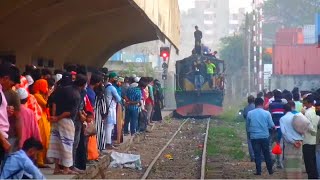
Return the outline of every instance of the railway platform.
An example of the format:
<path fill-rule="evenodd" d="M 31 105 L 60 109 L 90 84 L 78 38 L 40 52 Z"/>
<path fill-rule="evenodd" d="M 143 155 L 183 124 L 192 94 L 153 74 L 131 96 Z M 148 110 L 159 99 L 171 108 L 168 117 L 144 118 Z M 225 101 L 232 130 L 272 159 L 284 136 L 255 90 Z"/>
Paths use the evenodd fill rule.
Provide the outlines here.
<path fill-rule="evenodd" d="M 110 163 L 111 158 L 110 157 L 111 151 L 106 154 L 102 155 L 99 157 L 99 161 L 94 164 L 87 165 L 87 169 L 85 174 L 75 175 L 53 175 L 53 173 L 54 165 L 48 165 L 52 168 L 43 169 L 40 169 L 41 171 L 47 179 L 65 179 L 63 180 L 72 179 L 108 179 L 107 172 L 108 167 Z M 132 146 L 135 142 L 139 142 L 143 139 L 145 138 L 146 134 L 141 134 L 139 135 L 138 135 L 133 138 L 130 136 L 124 136 L 124 138 L 123 143 L 118 147 L 120 148 L 116 151 L 123 152 L 128 152 Z M 164 119 L 165 119 L 172 116 L 172 110 L 166 109 L 162 111 L 163 120 Z M 151 133 L 152 131 L 156 125 L 154 125 L 154 126 L 150 128 Z"/>

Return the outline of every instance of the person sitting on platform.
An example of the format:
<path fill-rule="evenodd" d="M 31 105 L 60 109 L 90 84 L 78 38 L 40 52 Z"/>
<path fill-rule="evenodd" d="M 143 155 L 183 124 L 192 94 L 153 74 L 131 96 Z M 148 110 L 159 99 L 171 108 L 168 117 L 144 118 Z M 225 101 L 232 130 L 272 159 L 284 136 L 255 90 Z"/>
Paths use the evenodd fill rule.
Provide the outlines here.
<path fill-rule="evenodd" d="M 43 148 L 42 143 L 38 140 L 32 137 L 26 140 L 23 145 L 22 150 L 20 150 L 10 155 L 9 156 L 5 162 L 3 169 L 0 176 L 0 179 L 45 179 L 45 178 L 38 168 L 34 165 L 33 160 L 36 156 Z"/>

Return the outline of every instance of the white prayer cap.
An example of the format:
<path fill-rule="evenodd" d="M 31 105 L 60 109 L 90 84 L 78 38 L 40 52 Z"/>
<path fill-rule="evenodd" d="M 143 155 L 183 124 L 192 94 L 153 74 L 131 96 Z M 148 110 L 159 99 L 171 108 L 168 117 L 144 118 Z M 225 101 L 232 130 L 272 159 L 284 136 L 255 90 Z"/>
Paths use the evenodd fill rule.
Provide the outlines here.
<path fill-rule="evenodd" d="M 135 78 L 138 77 L 134 74 L 133 73 L 131 77 L 133 78 Z"/>
<path fill-rule="evenodd" d="M 29 75 L 26 75 L 25 77 L 27 80 L 29 86 L 33 84 L 34 82 L 33 78 Z"/>
<path fill-rule="evenodd" d="M 138 83 L 135 82 L 131 84 L 130 83 L 130 87 L 138 87 Z"/>
<path fill-rule="evenodd" d="M 20 100 L 26 99 L 28 97 L 28 93 L 26 89 L 22 88 L 18 88 L 20 89 L 17 89 L 17 92 L 19 96 Z"/>
<path fill-rule="evenodd" d="M 55 82 L 57 82 L 62 79 L 62 74 L 56 74 L 55 78 Z"/>
<path fill-rule="evenodd" d="M 139 77 L 135 77 L 134 80 L 137 84 L 139 82 L 141 78 Z"/>

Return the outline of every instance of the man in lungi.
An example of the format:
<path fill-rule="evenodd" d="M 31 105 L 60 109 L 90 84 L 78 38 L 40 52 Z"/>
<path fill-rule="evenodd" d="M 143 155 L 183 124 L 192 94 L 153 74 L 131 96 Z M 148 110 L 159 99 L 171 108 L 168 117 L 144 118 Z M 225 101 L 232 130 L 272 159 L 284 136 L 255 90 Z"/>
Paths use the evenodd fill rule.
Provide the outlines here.
<path fill-rule="evenodd" d="M 287 179 L 302 179 L 302 166 L 301 168 L 303 158 L 302 153 L 302 146 L 303 136 L 295 130 L 292 124 L 293 119 L 294 115 L 299 113 L 300 112 L 296 111 L 295 103 L 293 102 L 287 102 L 289 103 L 285 105 L 285 110 L 286 114 L 282 117 L 280 119 L 280 124 L 281 130 L 284 140 L 284 166 Z"/>
<path fill-rule="evenodd" d="M 73 120 L 76 116 L 78 109 L 80 101 L 80 95 L 79 91 L 75 90 L 72 84 L 72 77 L 70 73 L 64 73 L 61 82 L 61 86 L 57 88 L 56 92 L 54 96 L 53 105 L 53 114 L 50 118 L 51 123 L 51 131 L 49 148 L 47 154 L 48 158 L 53 158 L 55 161 L 55 165 L 54 174 L 79 174 L 76 172 L 71 170 L 70 168 L 73 164 L 73 147 L 75 132 L 75 128 Z M 60 164 L 64 168 L 60 169 Z"/>

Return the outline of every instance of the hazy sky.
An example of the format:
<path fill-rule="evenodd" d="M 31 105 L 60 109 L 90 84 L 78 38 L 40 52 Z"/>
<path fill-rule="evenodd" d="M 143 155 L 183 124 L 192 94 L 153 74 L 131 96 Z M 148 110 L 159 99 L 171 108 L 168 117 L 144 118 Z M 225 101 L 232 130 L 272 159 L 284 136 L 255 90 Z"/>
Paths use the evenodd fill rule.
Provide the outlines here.
<path fill-rule="evenodd" d="M 230 11 L 233 12 L 237 12 L 238 9 L 241 8 L 245 7 L 248 10 L 250 10 L 252 0 L 229 0 L 230 7 Z M 179 0 L 179 4 L 180 8 L 181 11 L 185 11 L 190 8 L 194 7 L 194 0 Z M 218 0 L 221 1 L 225 1 L 223 0 Z"/>

